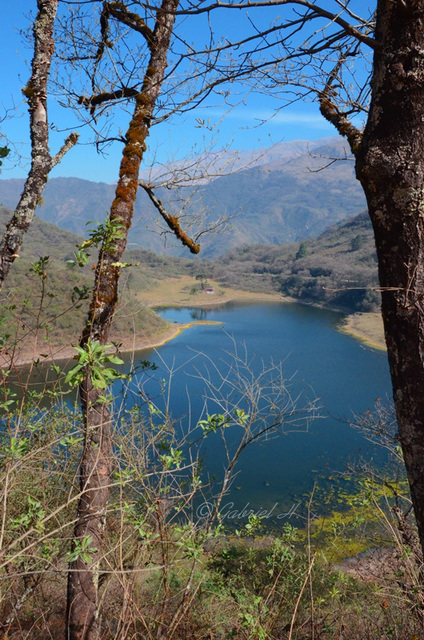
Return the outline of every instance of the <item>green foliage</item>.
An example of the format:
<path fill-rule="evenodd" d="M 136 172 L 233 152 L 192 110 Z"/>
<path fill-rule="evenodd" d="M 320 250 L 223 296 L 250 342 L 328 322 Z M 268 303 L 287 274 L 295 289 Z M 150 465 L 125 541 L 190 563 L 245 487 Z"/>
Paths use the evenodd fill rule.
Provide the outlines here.
<path fill-rule="evenodd" d="M 124 225 L 121 218 L 111 220 L 109 214 L 104 223 L 96 223 L 92 221 L 87 222 L 87 225 L 94 224 L 95 226 L 88 230 L 89 238 L 81 243 L 80 248 L 84 250 L 93 246 L 98 247 L 102 246 L 105 251 L 108 251 L 112 249 L 116 242 L 124 237 Z"/>
<path fill-rule="evenodd" d="M 67 560 L 70 564 L 75 561 L 79 558 L 85 563 L 90 563 L 93 554 L 97 552 L 96 548 L 90 546 L 93 539 L 92 536 L 87 536 L 80 540 L 74 540 L 73 545 L 73 550 L 67 553 Z"/>
<path fill-rule="evenodd" d="M 245 526 L 243 531 L 235 529 L 235 535 L 239 537 L 243 535 L 251 535 L 259 531 L 261 523 L 261 518 L 254 514 L 249 514 L 248 521 Z"/>
<path fill-rule="evenodd" d="M 1 401 L 0 402 L 0 408 L 4 411 L 9 411 L 13 406 L 16 402 L 17 394 L 11 390 L 6 388 L 5 392 Z"/>
<path fill-rule="evenodd" d="M 298 260 L 306 257 L 308 253 L 308 251 L 307 246 L 305 242 L 303 242 L 300 244 L 295 256 L 295 260 Z"/>
<path fill-rule="evenodd" d="M 204 436 L 211 432 L 216 432 L 220 428 L 224 427 L 229 424 L 231 420 L 231 416 L 225 416 L 222 414 L 213 414 L 211 415 L 207 415 L 207 420 L 199 420 L 198 425 L 202 428 Z"/>
<path fill-rule="evenodd" d="M 40 257 L 37 262 L 31 264 L 30 272 L 34 273 L 36 275 L 42 279 L 47 279 L 47 269 L 49 265 L 49 261 L 50 259 L 48 255 L 44 257 Z"/>
<path fill-rule="evenodd" d="M 169 454 L 165 454 L 160 456 L 162 462 L 165 469 L 169 470 L 174 467 L 178 469 L 180 468 L 183 461 L 183 454 L 182 450 L 178 449 L 174 449 L 173 447 L 169 447 Z"/>
<path fill-rule="evenodd" d="M 37 533 L 42 534 L 45 528 L 44 519 L 46 511 L 39 501 L 29 496 L 27 497 L 28 506 L 26 511 L 25 511 L 18 517 L 11 519 L 11 530 L 27 530 L 33 527 Z"/>
<path fill-rule="evenodd" d="M 81 247 L 77 247 L 77 249 L 74 253 L 74 259 L 70 259 L 65 262 L 69 267 L 73 267 L 77 266 L 81 268 L 85 267 L 89 263 L 90 255 L 84 251 Z"/>
<path fill-rule="evenodd" d="M 29 449 L 30 443 L 29 438 L 25 437 L 21 439 L 11 435 L 9 444 L 3 444 L 1 452 L 1 458 L 5 461 L 17 459 L 22 459 L 27 453 Z M 10 409 L 9 405 L 6 409 Z"/>
<path fill-rule="evenodd" d="M 123 360 L 116 355 L 106 354 L 112 345 L 101 345 L 99 341 L 88 339 L 87 343 L 83 347 L 75 346 L 77 353 L 74 357 L 78 362 L 66 375 L 65 382 L 73 388 L 81 384 L 89 373 L 94 388 L 105 390 L 115 379 L 120 379 L 127 378 L 127 375 L 119 374 L 115 369 L 104 366 L 109 363 L 118 364 L 123 364 Z"/>
<path fill-rule="evenodd" d="M 10 149 L 6 146 L 1 146 L 0 149 L 0 167 L 1 167 L 3 163 L 3 159 L 7 157 L 9 155 L 10 151 Z"/>
<path fill-rule="evenodd" d="M 95 223 L 92 221 L 87 222 L 87 225 L 94 224 L 96 225 L 88 230 L 89 238 L 77 245 L 77 249 L 74 253 L 74 259 L 70 259 L 66 261 L 69 267 L 73 267 L 77 266 L 82 268 L 89 264 L 90 256 L 85 250 L 89 248 L 102 246 L 105 251 L 109 251 L 113 247 L 116 242 L 124 237 L 124 231 L 121 219 L 111 220 L 108 214 L 104 223 Z M 132 265 L 125 263 L 114 263 L 112 266 L 124 267 Z"/>

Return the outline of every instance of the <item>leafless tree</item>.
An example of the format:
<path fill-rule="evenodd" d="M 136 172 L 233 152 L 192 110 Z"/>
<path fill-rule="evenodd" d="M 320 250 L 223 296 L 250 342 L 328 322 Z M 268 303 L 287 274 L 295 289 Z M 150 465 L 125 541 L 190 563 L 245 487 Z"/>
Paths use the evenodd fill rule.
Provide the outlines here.
<path fill-rule="evenodd" d="M 31 224 L 35 210 L 40 201 L 43 190 L 50 172 L 62 159 L 67 152 L 75 145 L 78 139 L 78 133 L 71 133 L 66 139 L 62 147 L 54 156 L 50 156 L 49 145 L 49 127 L 47 113 L 47 98 L 50 69 L 55 47 L 53 33 L 59 0 L 37 0 L 38 12 L 33 24 L 33 33 L 34 53 L 32 61 L 31 76 L 23 92 L 28 102 L 30 119 L 31 151 L 31 167 L 25 183 L 22 195 L 0 243 L 0 288 L 1 288 L 12 264 L 19 255 L 25 233 Z"/>
<path fill-rule="evenodd" d="M 81 97 L 78 101 L 88 107 L 94 117 L 96 108 L 118 99 L 132 100 L 133 108 L 132 116 L 123 140 L 123 148 L 115 197 L 107 221 L 95 273 L 95 281 L 88 319 L 80 344 L 81 349 L 90 349 L 91 344 L 107 345 L 118 298 L 118 285 L 122 263 L 139 183 L 139 172 L 153 117 L 164 81 L 178 0 L 163 0 L 157 6 L 144 9 L 138 14 L 129 10 L 131 3 L 103 2 L 99 16 L 100 32 L 91 73 L 93 95 L 88 98 Z M 74 537 L 74 548 L 89 538 L 95 550 L 89 560 L 82 553 L 71 563 L 68 581 L 67 635 L 72 640 L 98 638 L 98 580 L 112 468 L 111 413 L 103 390 L 97 386 L 93 377 L 94 367 L 87 367 L 85 377 L 80 386 L 81 401 L 85 423 L 85 444 L 80 466 L 80 499 Z M 119 38 L 123 27 L 134 32 L 142 42 L 144 53 L 137 66 L 142 78 L 136 86 L 123 86 L 112 91 L 99 91 L 96 81 L 98 75 L 102 76 L 102 60 L 111 44 L 111 32 L 115 29 L 115 37 Z M 196 254 L 200 248 L 183 232 L 177 218 L 167 214 L 152 193 L 147 191 L 175 234 Z"/>

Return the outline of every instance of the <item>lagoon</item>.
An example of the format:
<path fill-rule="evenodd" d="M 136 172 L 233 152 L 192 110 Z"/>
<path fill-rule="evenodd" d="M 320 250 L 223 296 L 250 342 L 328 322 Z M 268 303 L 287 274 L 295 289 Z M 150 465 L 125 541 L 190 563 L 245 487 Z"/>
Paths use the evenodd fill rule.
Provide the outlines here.
<path fill-rule="evenodd" d="M 164 395 L 168 397 L 173 416 L 183 418 L 181 423 L 194 423 L 201 418 L 208 392 L 201 376 L 210 375 L 216 383 L 218 376 L 216 369 L 227 370 L 235 349 L 242 358 L 246 358 L 255 375 L 270 364 L 282 361 L 283 374 L 300 409 L 308 400 L 319 399 L 321 417 L 313 421 L 301 432 L 294 430 L 269 440 L 255 443 L 242 453 L 232 486 L 223 506 L 228 519 L 243 518 L 249 510 L 271 513 L 274 520 L 284 520 L 297 506 L 306 504 L 315 482 L 323 492 L 329 494 L 334 488 L 334 477 L 361 458 L 383 464 L 385 459 L 383 451 L 369 443 L 362 434 L 349 425 L 357 415 L 372 407 L 378 398 L 387 399 L 390 395 L 390 381 L 386 353 L 363 345 L 353 338 L 336 330 L 342 314 L 297 304 L 284 302 L 271 304 L 229 304 L 207 308 L 176 308 L 159 311 L 166 320 L 184 323 L 199 319 L 220 322 L 220 325 L 196 325 L 184 331 L 173 340 L 154 350 L 144 350 L 135 354 L 136 359 L 149 359 L 159 367 L 152 375 L 156 380 L 168 381 L 169 371 L 173 371 L 171 383 L 166 382 Z M 223 451 L 217 437 L 213 437 L 204 452 L 205 468 L 218 478 L 222 475 Z M 209 405 L 209 413 L 217 410 L 217 406 Z M 153 381 L 145 388 L 153 389 Z"/>

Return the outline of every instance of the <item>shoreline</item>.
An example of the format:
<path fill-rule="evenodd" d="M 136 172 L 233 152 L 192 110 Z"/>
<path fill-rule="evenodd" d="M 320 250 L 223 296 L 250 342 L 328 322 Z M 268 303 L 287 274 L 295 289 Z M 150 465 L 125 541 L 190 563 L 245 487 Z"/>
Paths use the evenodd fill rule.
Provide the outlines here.
<path fill-rule="evenodd" d="M 354 314 L 346 314 L 341 321 L 334 326 L 335 330 L 350 336 L 367 346 L 385 352 L 384 333 L 377 324 L 382 321 L 379 313 L 356 313 Z M 187 323 L 167 322 L 168 326 L 165 331 L 145 337 L 133 335 L 129 340 L 122 339 L 118 336 L 112 336 L 111 340 L 122 343 L 118 353 L 126 354 L 160 347 L 177 337 L 185 330 L 197 325 L 220 325 L 222 322 L 203 320 L 195 320 Z M 240 292 L 241 295 L 197 301 L 192 300 L 177 302 L 162 303 L 146 301 L 146 305 L 153 309 L 182 308 L 190 307 L 221 306 L 231 302 L 253 304 L 260 302 L 275 303 L 290 303 L 305 304 L 294 298 L 277 294 L 264 294 L 249 292 Z M 23 348 L 21 352 L 13 358 L 13 366 L 18 368 L 33 364 L 38 359 L 43 363 L 68 362 L 74 359 L 75 350 L 71 345 L 57 346 L 46 349 L 46 345 L 40 345 L 36 350 Z M 4 368 L 10 366 L 10 356 L 0 355 L 0 366 Z M 320 308 L 326 308 L 321 305 L 311 305 Z"/>
<path fill-rule="evenodd" d="M 255 294 L 249 293 L 249 296 L 243 296 L 231 297 L 223 299 L 204 300 L 195 302 L 193 301 L 173 302 L 167 303 L 150 303 L 145 305 L 155 310 L 158 309 L 198 307 L 200 308 L 208 306 L 220 306 L 232 302 L 241 304 L 246 303 L 250 303 L 255 304 L 259 302 L 276 303 L 284 302 L 291 303 L 297 303 L 296 299 L 276 293 L 277 294 Z"/>
<path fill-rule="evenodd" d="M 174 339 L 185 330 L 197 325 L 222 325 L 221 321 L 195 320 L 187 323 L 167 322 L 169 328 L 159 334 L 148 336 L 150 338 L 133 336 L 127 340 L 112 335 L 111 341 L 120 342 L 121 346 L 119 350 L 120 355 L 159 347 Z M 248 292 L 244 295 L 240 291 L 240 295 L 210 300 L 163 303 L 151 302 L 145 304 L 153 310 L 157 309 L 195 307 L 216 306 L 224 305 L 230 302 L 249 303 L 266 302 L 270 303 L 287 302 L 296 302 L 294 298 L 284 297 L 280 294 L 264 294 Z M 61 347 L 56 345 L 49 348 L 42 344 L 37 348 L 23 348 L 21 352 L 14 356 L 12 367 L 20 368 L 33 365 L 35 361 L 40 360 L 41 364 L 47 363 L 68 362 L 74 359 L 75 349 L 68 344 Z M 11 365 L 11 360 L 9 355 L 0 354 L 0 367 L 8 369 Z"/>
<path fill-rule="evenodd" d="M 126 354 L 159 347 L 174 339 L 185 330 L 197 325 L 221 325 L 221 322 L 215 321 L 200 320 L 186 323 L 169 323 L 169 329 L 161 334 L 155 337 L 136 339 L 135 336 L 130 340 L 121 342 L 121 347 L 118 354 Z M 13 367 L 23 367 L 33 365 L 38 358 L 42 364 L 47 363 L 69 362 L 74 359 L 76 352 L 72 346 L 67 345 L 62 347 L 53 347 L 50 349 L 47 357 L 43 357 L 45 353 L 46 349 L 43 350 L 43 355 L 39 349 L 36 353 L 28 354 L 28 350 L 22 350 L 22 352 L 13 358 Z M 0 355 L 0 366 L 3 368 L 10 366 L 6 356 Z M 118 337 L 115 341 L 120 341 Z"/>
<path fill-rule="evenodd" d="M 377 313 L 366 313 L 364 312 L 346 315 L 342 321 L 335 328 L 342 333 L 349 335 L 367 346 L 380 351 L 387 351 L 384 339 L 384 332 L 382 324 L 381 315 Z"/>

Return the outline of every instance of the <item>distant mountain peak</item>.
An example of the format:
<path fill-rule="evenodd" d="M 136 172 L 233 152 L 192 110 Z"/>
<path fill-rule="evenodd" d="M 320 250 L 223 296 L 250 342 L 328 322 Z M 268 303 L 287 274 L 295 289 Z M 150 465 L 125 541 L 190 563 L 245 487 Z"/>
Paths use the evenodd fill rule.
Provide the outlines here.
<path fill-rule="evenodd" d="M 354 163 L 349 160 L 347 143 L 338 136 L 313 141 L 299 140 L 278 143 L 269 148 L 239 151 L 233 158 L 227 151 L 199 159 L 199 178 L 202 170 L 202 162 L 208 162 L 208 171 L 216 171 L 216 178 L 207 183 L 190 185 L 191 175 L 180 190 L 158 189 L 158 196 L 174 215 L 188 214 L 198 215 L 204 210 L 209 211 L 209 220 L 224 215 L 231 219 L 231 230 L 225 234 L 210 238 L 202 236 L 202 256 L 207 257 L 223 253 L 232 247 L 255 243 L 269 243 L 282 244 L 316 236 L 332 225 L 354 215 L 364 208 L 365 200 L 361 187 L 354 177 Z M 102 221 L 109 210 L 115 194 L 115 185 L 88 181 L 81 178 L 62 178 L 50 179 L 43 195 L 44 204 L 36 210 L 40 218 L 82 236 L 86 235 L 86 223 L 92 220 Z M 141 247 L 161 253 L 184 255 L 184 250 L 171 235 L 166 236 L 166 249 L 161 230 L 157 228 L 157 215 L 144 191 L 139 189 L 129 241 L 130 247 Z M 0 179 L 0 203 L 11 208 L 16 206 L 23 184 L 23 180 Z M 333 163 L 332 158 L 339 158 L 343 161 Z M 221 170 L 228 175 L 220 176 Z"/>

